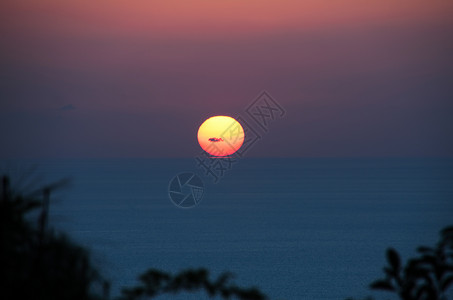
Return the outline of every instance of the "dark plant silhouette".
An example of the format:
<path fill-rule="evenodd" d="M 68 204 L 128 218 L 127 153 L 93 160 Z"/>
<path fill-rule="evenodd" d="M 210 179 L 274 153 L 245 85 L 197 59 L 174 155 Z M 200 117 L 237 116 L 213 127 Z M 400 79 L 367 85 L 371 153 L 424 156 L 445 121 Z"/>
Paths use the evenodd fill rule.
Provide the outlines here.
<path fill-rule="evenodd" d="M 442 300 L 453 299 L 453 292 L 451 289 L 453 282 L 453 226 L 449 226 L 440 231 L 440 241 L 433 247 L 421 246 L 417 248 L 419 256 L 411 259 L 403 266 L 400 256 L 396 250 L 392 248 L 388 249 L 386 254 L 388 265 L 384 267 L 385 278 L 374 281 L 370 286 L 371 289 L 391 292 L 397 294 L 401 300 Z M 446 294 L 450 292 L 449 296 Z"/>
<path fill-rule="evenodd" d="M 23 195 L 11 189 L 8 177 L 2 177 L 0 205 L 0 220 L 1 224 L 0 235 L 1 244 L 0 261 L 0 284 L 2 299 L 9 299 L 100 299 L 91 290 L 93 285 L 100 282 L 100 277 L 95 269 L 91 265 L 87 251 L 83 248 L 71 242 L 67 236 L 56 232 L 47 228 L 48 203 L 51 191 L 61 185 L 61 182 L 41 188 L 28 195 Z M 36 209 L 41 209 L 37 225 L 33 223 L 27 214 Z"/>
<path fill-rule="evenodd" d="M 176 294 L 184 291 L 189 292 L 200 291 L 204 290 L 210 297 L 220 296 L 224 299 L 228 299 L 235 298 L 243 300 L 263 300 L 268 298 L 256 288 L 241 288 L 231 283 L 230 282 L 233 276 L 231 273 L 223 273 L 214 281 L 209 280 L 209 272 L 205 269 L 186 270 L 174 275 L 157 270 L 150 269 L 139 277 L 141 284 L 135 287 L 122 290 L 122 297 L 118 298 L 121 300 L 127 300 L 150 299 L 163 294 Z"/>
<path fill-rule="evenodd" d="M 26 195 L 18 193 L 11 188 L 8 177 L 2 176 L 0 195 L 0 290 L 3 299 L 65 300 L 109 299 L 110 282 L 102 279 L 98 272 L 91 264 L 87 250 L 75 244 L 64 234 L 56 232 L 48 227 L 47 223 L 50 198 L 51 192 L 57 188 L 67 184 L 66 179 L 47 186 L 41 187 Z M 207 269 L 186 270 L 175 275 L 152 269 L 140 276 L 141 284 L 136 287 L 123 289 L 122 294 L 118 299 L 137 299 L 151 298 L 163 294 L 174 294 L 186 291 L 191 292 L 205 290 L 210 297 L 220 296 L 224 299 L 236 298 L 243 300 L 263 300 L 268 298 L 256 288 L 241 288 L 231 283 L 232 273 L 223 273 L 215 280 L 211 282 Z M 38 220 L 35 224 L 26 214 L 38 209 L 40 210 Z M 93 287 L 98 287 L 99 293 L 93 293 Z"/>

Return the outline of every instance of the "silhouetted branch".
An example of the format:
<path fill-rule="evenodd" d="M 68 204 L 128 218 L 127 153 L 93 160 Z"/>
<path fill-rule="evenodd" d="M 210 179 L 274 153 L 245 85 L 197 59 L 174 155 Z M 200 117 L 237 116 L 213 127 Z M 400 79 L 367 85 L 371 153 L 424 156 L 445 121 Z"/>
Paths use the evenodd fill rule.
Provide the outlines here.
<path fill-rule="evenodd" d="M 38 189 L 35 193 L 24 195 L 11 188 L 8 177 L 3 176 L 2 180 L 0 206 L 0 239 L 1 243 L 0 254 L 0 287 L 2 299 L 33 299 L 42 300 L 64 299 L 71 300 L 100 299 L 100 297 L 93 294 L 91 290 L 93 284 L 101 281 L 98 273 L 91 265 L 88 253 L 84 248 L 73 243 L 66 235 L 57 233 L 47 228 L 47 217 L 51 191 L 66 184 L 67 180 L 58 182 Z M 43 208 L 38 226 L 26 218 L 26 214 L 36 208 Z M 108 292 L 103 294 L 108 296 Z"/>
<path fill-rule="evenodd" d="M 67 185 L 69 181 L 65 179 L 36 189 L 25 196 L 15 192 L 10 186 L 9 178 L 4 176 L 1 183 L 0 200 L 1 226 L 0 279 L 0 288 L 2 292 L 2 299 L 35 299 L 42 300 L 65 299 L 69 300 L 100 299 L 101 297 L 93 294 L 90 289 L 94 283 L 100 283 L 100 292 L 105 300 L 110 298 L 110 283 L 102 279 L 96 269 L 92 268 L 87 250 L 71 242 L 66 235 L 56 233 L 47 226 L 51 193 L 56 189 Z M 183 292 L 205 291 L 210 297 L 220 296 L 224 299 L 229 299 L 233 297 L 243 300 L 263 300 L 268 298 L 256 288 L 242 288 L 230 283 L 233 275 L 229 273 L 224 273 L 214 280 L 210 280 L 209 274 L 206 269 L 187 270 L 174 275 L 162 271 L 151 269 L 140 276 L 140 286 L 122 290 L 122 299 L 139 299 L 152 298 L 162 294 L 173 294 Z M 28 212 L 41 207 L 38 224 L 32 224 L 25 216 Z"/>
<path fill-rule="evenodd" d="M 263 300 L 268 298 L 256 288 L 242 288 L 230 283 L 233 276 L 231 273 L 222 273 L 216 280 L 212 281 L 209 278 L 209 272 L 205 269 L 191 269 L 183 271 L 174 275 L 157 270 L 151 269 L 146 272 L 139 277 L 141 284 L 135 287 L 122 289 L 122 296 L 118 299 L 125 300 L 129 300 L 150 299 L 163 294 L 173 294 L 182 292 L 205 291 L 211 297 L 219 296 L 226 300 L 232 297 L 243 300 Z"/>
<path fill-rule="evenodd" d="M 392 248 L 388 249 L 386 254 L 388 265 L 384 267 L 385 278 L 374 281 L 370 285 L 371 289 L 391 292 L 397 294 L 401 300 L 446 300 L 448 292 L 453 283 L 453 226 L 449 226 L 440 231 L 440 240 L 435 247 L 420 246 L 416 249 L 420 256 L 409 260 L 403 268 L 400 257 L 397 251 Z"/>

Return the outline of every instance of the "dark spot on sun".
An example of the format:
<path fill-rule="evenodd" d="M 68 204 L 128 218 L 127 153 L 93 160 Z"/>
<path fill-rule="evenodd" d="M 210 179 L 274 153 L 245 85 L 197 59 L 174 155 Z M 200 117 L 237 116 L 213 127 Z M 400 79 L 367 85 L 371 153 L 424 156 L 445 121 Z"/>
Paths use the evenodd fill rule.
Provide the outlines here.
<path fill-rule="evenodd" d="M 218 138 L 212 137 L 214 138 L 209 138 L 209 141 L 214 142 L 219 142 L 224 140 L 222 138 Z"/>

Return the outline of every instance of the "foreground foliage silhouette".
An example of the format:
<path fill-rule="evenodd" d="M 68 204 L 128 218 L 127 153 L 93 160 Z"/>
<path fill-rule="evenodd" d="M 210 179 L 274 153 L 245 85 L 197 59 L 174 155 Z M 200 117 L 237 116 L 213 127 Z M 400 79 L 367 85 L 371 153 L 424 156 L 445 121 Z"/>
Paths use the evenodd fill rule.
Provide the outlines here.
<path fill-rule="evenodd" d="M 18 194 L 10 188 L 8 177 L 3 177 L 0 203 L 1 221 L 0 279 L 2 299 L 100 299 L 91 292 L 92 285 L 100 280 L 98 273 L 91 265 L 88 253 L 85 249 L 75 244 L 65 235 L 46 228 L 48 200 L 52 186 L 43 187 L 27 195 Z M 25 215 L 38 208 L 42 208 L 37 225 L 33 225 Z"/>
<path fill-rule="evenodd" d="M 232 276 L 230 273 L 223 273 L 214 281 L 209 280 L 209 272 L 205 269 L 187 270 L 172 276 L 173 275 L 158 270 L 150 269 L 139 277 L 141 284 L 133 288 L 123 289 L 123 296 L 119 299 L 126 300 L 131 300 L 147 298 L 150 299 L 160 295 L 168 293 L 172 294 L 184 291 L 190 292 L 203 290 L 211 297 L 219 296 L 226 300 L 232 297 L 245 300 L 263 300 L 268 298 L 256 288 L 242 288 L 230 283 Z"/>
<path fill-rule="evenodd" d="M 80 300 L 87 299 L 109 299 L 109 283 L 103 279 L 92 265 L 87 250 L 72 242 L 66 235 L 47 228 L 47 219 L 50 195 L 52 190 L 66 184 L 63 180 L 37 189 L 26 195 L 13 191 L 10 186 L 8 177 L 3 176 L 0 193 L 0 287 L 2 299 L 62 299 Z M 384 269 L 385 277 L 372 283 L 370 287 L 375 290 L 388 291 L 394 293 L 404 300 L 440 300 L 453 299 L 451 286 L 453 282 L 453 225 L 442 230 L 440 241 L 433 247 L 418 247 L 419 256 L 410 260 L 403 266 L 398 252 L 391 248 L 387 250 L 388 265 Z M 221 274 L 215 280 L 211 280 L 208 271 L 204 269 L 187 270 L 173 275 L 159 270 L 150 269 L 139 277 L 141 283 L 134 287 L 124 289 L 118 300 L 128 300 L 151 299 L 164 294 L 174 294 L 184 292 L 206 292 L 209 297 L 220 297 L 224 299 L 257 300 L 268 299 L 265 295 L 256 288 L 241 288 L 231 282 L 232 274 L 228 273 Z M 40 208 L 38 223 L 33 223 L 26 215 Z M 446 295 L 450 291 L 450 298 Z"/>
<path fill-rule="evenodd" d="M 25 195 L 11 189 L 8 177 L 2 176 L 0 195 L 0 238 L 1 242 L 0 255 L 0 290 L 3 299 L 65 300 L 104 299 L 109 299 L 109 283 L 100 276 L 98 271 L 93 267 L 87 250 L 71 241 L 66 235 L 47 228 L 47 219 L 50 195 L 52 190 L 66 184 L 66 181 L 60 181 L 50 185 L 38 188 Z M 204 291 L 211 297 L 219 296 L 224 299 L 257 300 L 268 299 L 265 295 L 256 288 L 241 288 L 231 283 L 232 273 L 223 273 L 215 280 L 211 282 L 207 269 L 186 270 L 174 275 L 158 270 L 150 269 L 140 277 L 141 284 L 135 287 L 123 289 L 122 294 L 118 299 L 148 299 L 164 294 L 174 294 L 184 292 Z M 26 215 L 38 209 L 40 210 L 37 224 Z"/>
<path fill-rule="evenodd" d="M 370 288 L 374 290 L 388 291 L 397 295 L 401 300 L 442 300 L 453 299 L 453 292 L 451 288 L 453 281 L 453 226 L 449 226 L 440 231 L 440 241 L 433 247 L 421 246 L 417 248 L 418 257 L 410 259 L 403 267 L 400 256 L 396 250 L 392 248 L 388 249 L 386 255 L 388 265 L 384 267 L 385 277 L 371 283 Z M 448 291 L 451 294 L 447 295 Z"/>

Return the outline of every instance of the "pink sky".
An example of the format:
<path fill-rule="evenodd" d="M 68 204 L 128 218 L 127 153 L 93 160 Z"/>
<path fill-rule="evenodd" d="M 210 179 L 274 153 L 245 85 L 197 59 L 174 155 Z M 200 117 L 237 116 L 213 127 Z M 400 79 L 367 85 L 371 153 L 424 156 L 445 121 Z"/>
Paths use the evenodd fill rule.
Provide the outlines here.
<path fill-rule="evenodd" d="M 287 117 L 274 126 L 251 155 L 305 156 L 439 156 L 452 154 L 451 128 L 452 98 L 453 1 L 343 1 L 240 0 L 218 1 L 150 1 L 82 0 L 76 1 L 44 0 L 13 0 L 0 3 L 1 47 L 0 129 L 11 142 L 0 151 L 0 157 L 27 156 L 190 156 L 197 152 L 196 131 L 205 118 L 218 114 L 240 114 L 261 90 L 268 90 L 288 111 Z M 31 151 L 25 145 L 43 140 L 47 143 Z M 297 142 L 289 146 L 285 142 L 296 131 L 298 135 Z M 69 111 L 58 110 L 69 103 L 76 109 Z"/>

